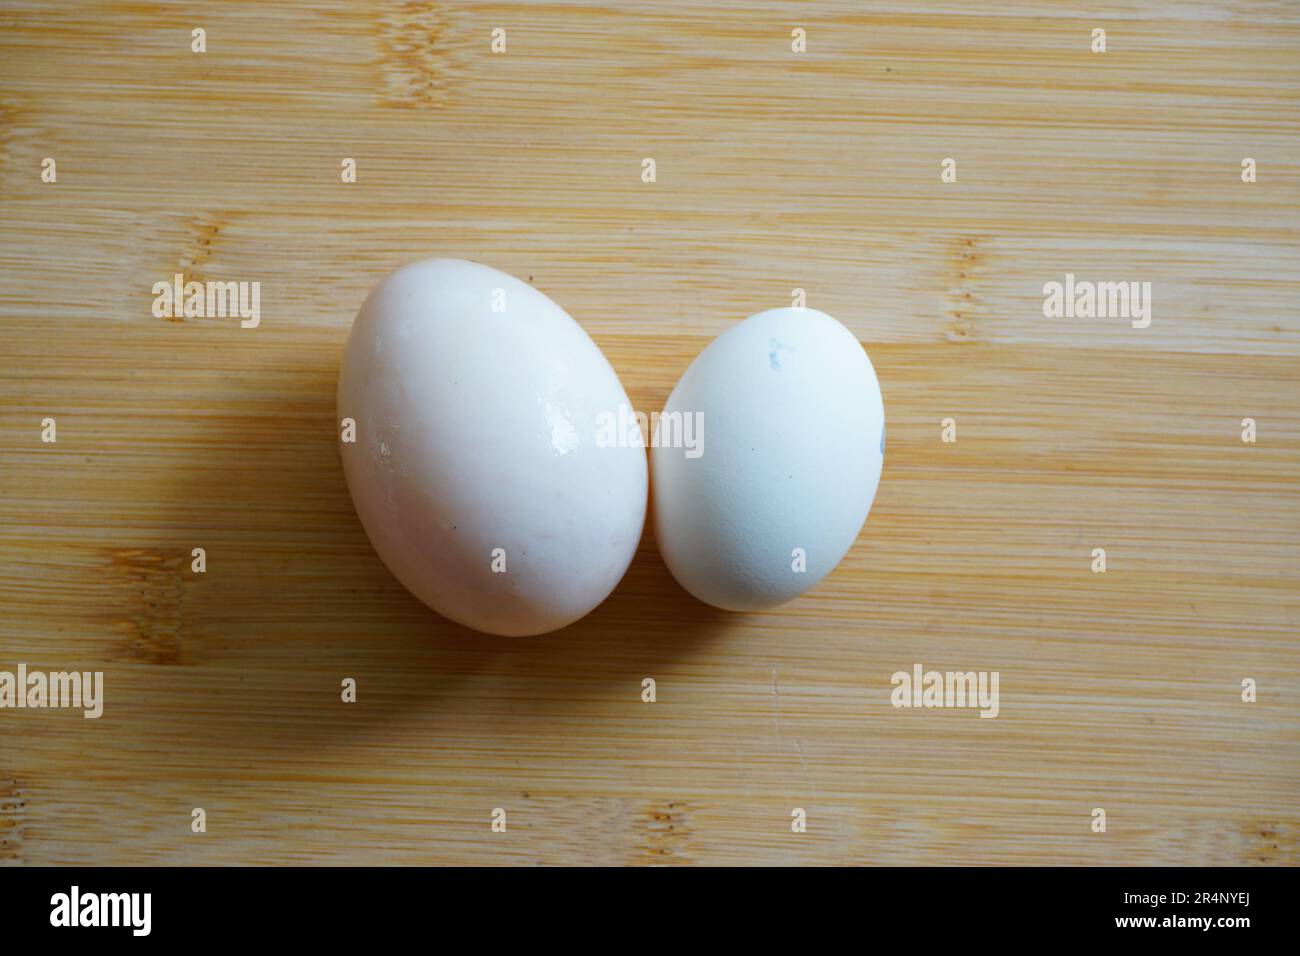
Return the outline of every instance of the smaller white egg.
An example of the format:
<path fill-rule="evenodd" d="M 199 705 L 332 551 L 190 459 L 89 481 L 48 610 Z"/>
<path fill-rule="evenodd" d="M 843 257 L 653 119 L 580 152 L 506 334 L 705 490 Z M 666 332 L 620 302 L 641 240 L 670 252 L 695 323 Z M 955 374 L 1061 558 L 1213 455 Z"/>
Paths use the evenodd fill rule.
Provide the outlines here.
<path fill-rule="evenodd" d="M 704 602 L 729 610 L 757 610 L 788 602 L 816 584 L 842 560 L 864 525 L 881 476 L 885 439 L 883 401 L 874 368 L 855 335 L 829 315 L 812 309 L 783 308 L 756 314 L 723 333 L 694 360 L 675 387 L 657 424 L 651 456 L 653 526 L 657 545 L 672 574 L 685 589 Z"/>

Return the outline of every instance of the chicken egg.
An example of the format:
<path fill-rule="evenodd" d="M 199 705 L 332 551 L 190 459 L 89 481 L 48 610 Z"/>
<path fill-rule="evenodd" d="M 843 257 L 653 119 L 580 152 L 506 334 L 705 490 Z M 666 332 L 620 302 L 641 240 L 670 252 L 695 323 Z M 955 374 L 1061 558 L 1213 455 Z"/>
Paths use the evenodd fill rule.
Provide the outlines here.
<path fill-rule="evenodd" d="M 816 584 L 839 563 L 856 539 L 866 519 L 881 476 L 885 443 L 884 409 L 880 388 L 871 361 L 853 334 L 831 316 L 813 309 L 781 308 L 757 314 L 726 330 L 697 356 L 672 391 L 655 427 L 651 459 L 653 530 L 658 548 L 676 581 L 701 601 L 729 610 L 758 610 L 788 602 Z"/>

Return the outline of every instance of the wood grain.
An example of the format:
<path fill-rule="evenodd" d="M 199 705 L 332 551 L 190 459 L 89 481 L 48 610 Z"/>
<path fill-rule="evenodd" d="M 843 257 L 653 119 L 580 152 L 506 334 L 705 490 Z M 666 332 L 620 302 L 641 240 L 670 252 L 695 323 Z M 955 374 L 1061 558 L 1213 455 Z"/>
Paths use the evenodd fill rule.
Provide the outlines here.
<path fill-rule="evenodd" d="M 2 3 L 0 29 L 0 668 L 104 670 L 106 707 L 99 721 L 68 711 L 0 710 L 0 863 L 1300 863 L 1300 54 L 1300 9 L 1289 3 L 1048 3 L 420 3 Z M 474 258 L 528 279 L 567 308 L 604 348 L 639 408 L 654 409 L 712 335 L 800 289 L 856 332 L 878 368 L 890 426 L 885 474 L 867 528 L 841 566 L 813 592 L 772 613 L 733 616 L 695 603 L 671 580 L 648 537 L 621 587 L 587 619 L 543 640 L 494 640 L 449 624 L 411 598 L 381 566 L 354 515 L 338 461 L 333 391 L 346 330 L 367 288 L 395 266 L 430 254 Z M 914 665 L 1001 673 L 1001 714 L 891 708 L 890 675 Z M 151 286 L 179 272 L 188 278 L 262 282 L 262 324 L 153 318 Z M 1042 286 L 1065 275 L 1153 283 L 1153 323 L 1042 317 Z M 190 548 L 207 549 L 207 573 L 189 572 Z M 357 704 L 339 702 L 344 676 L 359 681 Z M 206 808 L 208 833 L 190 833 L 191 808 Z M 41 443 L 42 417 L 57 419 L 57 444 Z M 341 158 L 357 159 L 358 182 L 340 181 Z M 807 29 L 807 53 L 790 52 L 792 28 Z M 1108 30 L 1107 53 L 1089 51 L 1093 28 Z M 1241 182 L 1242 157 L 1257 159 L 1258 182 Z M 940 442 L 942 418 L 957 420 L 958 442 Z M 958 182 L 939 181 L 944 157 L 957 159 Z M 207 53 L 190 52 L 192 28 L 207 30 Z M 1258 442 L 1241 442 L 1242 418 L 1257 419 Z M 808 832 L 791 833 L 792 808 L 807 810 Z M 1091 572 L 1092 548 L 1107 549 L 1107 573 Z M 1107 809 L 1107 833 L 1091 832 L 1092 808 Z M 508 810 L 507 833 L 489 829 L 494 807 Z M 654 705 L 639 699 L 644 676 L 658 681 Z M 57 159 L 57 183 L 40 181 L 45 156 Z M 1241 702 L 1244 677 L 1258 681 L 1258 702 Z M 496 26 L 507 29 L 507 53 L 489 49 Z M 642 158 L 656 159 L 657 182 L 641 182 Z"/>

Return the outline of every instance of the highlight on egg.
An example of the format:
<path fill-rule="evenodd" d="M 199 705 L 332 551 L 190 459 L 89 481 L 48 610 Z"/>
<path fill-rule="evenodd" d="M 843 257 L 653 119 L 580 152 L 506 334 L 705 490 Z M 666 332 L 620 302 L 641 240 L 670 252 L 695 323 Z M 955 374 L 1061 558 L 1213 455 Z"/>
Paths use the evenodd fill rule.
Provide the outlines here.
<path fill-rule="evenodd" d="M 651 443 L 652 517 L 655 541 L 671 573 L 686 590 L 704 602 L 727 610 L 752 611 L 784 604 L 820 582 L 846 555 L 865 523 L 881 477 L 885 443 L 885 422 L 882 396 L 872 363 L 854 335 L 831 316 L 813 309 L 783 308 L 756 314 L 725 331 L 696 357 L 670 394 Z M 692 421 L 704 439 L 692 450 L 683 439 Z"/>
<path fill-rule="evenodd" d="M 409 265 L 384 278 L 369 294 L 352 325 L 341 366 L 337 397 L 341 454 L 348 487 L 362 525 L 380 558 L 407 589 L 443 616 L 480 631 L 513 637 L 556 630 L 584 616 L 607 597 L 628 568 L 641 536 L 647 509 L 648 471 L 644 446 L 596 440 L 600 416 L 631 404 L 615 372 L 591 338 L 560 306 L 529 284 L 485 265 L 454 259 L 430 259 Z"/>

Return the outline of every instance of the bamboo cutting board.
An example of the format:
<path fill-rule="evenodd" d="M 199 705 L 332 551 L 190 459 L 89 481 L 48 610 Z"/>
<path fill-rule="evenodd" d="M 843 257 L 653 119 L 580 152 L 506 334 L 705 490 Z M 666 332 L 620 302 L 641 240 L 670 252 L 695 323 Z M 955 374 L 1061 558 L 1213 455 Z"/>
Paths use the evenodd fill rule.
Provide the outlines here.
<path fill-rule="evenodd" d="M 1129 4 L 985 3 L 386 3 L 52 4 L 3 1 L 0 15 L 0 669 L 104 671 L 104 716 L 49 709 L 0 710 L 0 861 L 11 863 L 930 863 L 1243 864 L 1300 862 L 1300 170 L 1300 6 L 1281 2 Z M 621 587 L 586 619 L 546 639 L 494 640 L 447 623 L 407 594 L 381 565 L 354 515 L 339 463 L 333 389 L 348 325 L 369 287 L 395 266 L 434 254 L 479 260 L 528 280 L 564 306 L 602 346 L 639 409 L 656 410 L 698 350 L 735 321 L 803 294 L 854 330 L 878 368 L 890 427 L 885 472 L 867 527 L 841 566 L 811 593 L 769 614 L 731 615 L 694 602 L 669 577 L 648 535 Z M 261 322 L 154 318 L 152 285 L 179 272 L 188 280 L 261 282 Z M 891 675 L 914 668 L 1000 673 L 1000 713 L 891 707 Z M 1151 283 L 1151 321 L 1045 317 L 1043 286 L 1066 278 Z"/>

